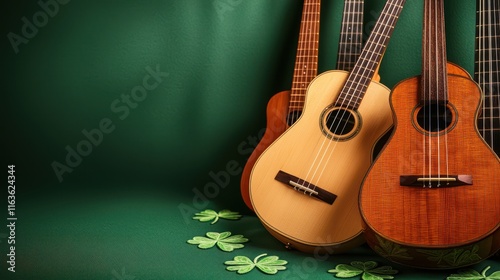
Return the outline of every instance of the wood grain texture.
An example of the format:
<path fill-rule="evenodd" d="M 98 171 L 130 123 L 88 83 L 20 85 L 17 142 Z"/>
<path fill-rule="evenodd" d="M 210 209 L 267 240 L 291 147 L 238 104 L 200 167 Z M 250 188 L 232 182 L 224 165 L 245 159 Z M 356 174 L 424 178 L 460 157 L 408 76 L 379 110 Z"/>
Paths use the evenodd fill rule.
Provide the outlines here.
<path fill-rule="evenodd" d="M 387 242 L 414 252 L 407 258 L 389 258 L 400 263 L 425 268 L 440 268 L 443 264 L 430 262 L 428 254 L 418 253 L 418 249 L 432 249 L 444 254 L 445 250 L 470 246 L 478 249 L 476 253 L 479 259 L 448 264 L 445 268 L 464 266 L 476 262 L 487 257 L 497 250 L 500 242 L 500 162 L 478 133 L 476 121 L 481 98 L 481 93 L 477 84 L 467 77 L 452 75 L 448 75 L 449 102 L 456 110 L 452 117 L 457 121 L 454 127 L 439 137 L 433 136 L 424 138 L 432 145 L 423 145 L 423 135 L 413 121 L 414 111 L 418 106 L 419 77 L 410 78 L 399 83 L 391 92 L 391 105 L 394 112 L 394 133 L 366 176 L 360 195 L 360 208 L 366 228 L 366 237 L 372 247 L 380 247 L 382 243 Z M 429 162 L 432 162 L 431 174 L 443 174 L 447 169 L 449 174 L 468 174 L 473 176 L 473 185 L 445 188 L 404 187 L 399 184 L 401 175 L 424 175 L 424 162 L 429 169 Z M 431 149 L 433 156 L 429 158 L 424 151 Z"/>
<path fill-rule="evenodd" d="M 310 252 L 321 250 L 331 253 L 341 252 L 363 243 L 361 218 L 359 212 L 357 199 L 361 182 L 372 161 L 373 147 L 377 141 L 392 125 L 392 118 L 388 100 L 389 90 L 381 84 L 372 81 L 358 111 L 361 117 L 362 124 L 357 135 L 347 141 L 336 141 L 326 137 L 320 128 L 321 112 L 335 100 L 347 79 L 348 73 L 343 71 L 328 71 L 315 78 L 309 87 L 303 114 L 299 120 L 266 149 L 258 159 L 250 176 L 250 196 L 254 210 L 267 229 L 282 242 L 303 251 Z M 301 178 L 338 196 L 332 206 L 303 194 L 273 179 L 280 170 Z"/>

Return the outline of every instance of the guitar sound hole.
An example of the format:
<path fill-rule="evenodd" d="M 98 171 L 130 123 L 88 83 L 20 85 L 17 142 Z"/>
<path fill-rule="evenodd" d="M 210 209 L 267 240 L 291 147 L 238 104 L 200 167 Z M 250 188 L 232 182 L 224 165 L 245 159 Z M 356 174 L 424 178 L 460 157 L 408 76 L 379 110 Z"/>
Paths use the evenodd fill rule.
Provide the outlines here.
<path fill-rule="evenodd" d="M 326 125 L 328 130 L 333 134 L 337 136 L 342 136 L 350 134 L 355 129 L 356 125 L 356 119 L 354 115 L 350 111 L 342 109 L 335 109 L 329 113 L 326 119 Z"/>
<path fill-rule="evenodd" d="M 453 116 L 451 111 L 446 105 L 442 104 L 429 104 L 429 105 L 422 106 L 417 114 L 417 121 L 419 125 L 423 129 L 428 132 L 439 132 L 449 128 L 453 121 Z"/>
<path fill-rule="evenodd" d="M 301 110 L 297 110 L 290 112 L 287 117 L 287 125 L 290 126 L 294 124 L 298 119 L 300 116 L 302 112 Z"/>

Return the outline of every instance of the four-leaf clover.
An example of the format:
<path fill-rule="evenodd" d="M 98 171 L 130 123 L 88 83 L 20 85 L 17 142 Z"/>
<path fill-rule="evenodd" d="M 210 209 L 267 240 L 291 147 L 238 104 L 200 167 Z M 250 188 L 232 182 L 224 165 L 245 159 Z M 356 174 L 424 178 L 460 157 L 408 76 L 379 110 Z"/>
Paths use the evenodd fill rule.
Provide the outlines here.
<path fill-rule="evenodd" d="M 500 271 L 493 272 L 490 276 L 486 276 L 486 272 L 490 269 L 490 266 L 488 266 L 480 273 L 475 270 L 471 269 L 460 270 L 459 269 L 458 274 L 451 274 L 451 276 L 447 277 L 447 280 L 500 280 Z"/>
<path fill-rule="evenodd" d="M 287 261 L 283 260 L 280 260 L 278 256 L 267 256 L 267 254 L 262 254 L 257 256 L 253 261 L 245 256 L 237 256 L 232 260 L 223 263 L 229 266 L 225 268 L 229 271 L 235 271 L 239 274 L 244 274 L 250 272 L 255 266 L 261 271 L 267 274 L 276 274 L 280 270 L 285 270 L 286 268 Z"/>
<path fill-rule="evenodd" d="M 350 265 L 342 264 L 337 265 L 334 269 L 327 271 L 330 273 L 335 273 L 335 276 L 339 278 L 349 278 L 361 275 L 363 280 L 373 280 L 394 279 L 393 275 L 398 273 L 398 270 L 393 270 L 391 266 L 386 266 L 376 267 L 379 265 L 373 261 L 361 262 L 357 261 L 353 261 Z"/>
<path fill-rule="evenodd" d="M 187 241 L 189 244 L 193 244 L 198 245 L 198 248 L 202 249 L 206 249 L 211 248 L 216 245 L 222 250 L 226 252 L 230 252 L 236 249 L 242 248 L 245 246 L 241 243 L 247 242 L 249 240 L 241 235 L 237 235 L 231 236 L 231 232 L 224 232 L 220 233 L 214 232 L 207 232 L 206 235 L 208 237 L 197 236 Z"/>
<path fill-rule="evenodd" d="M 222 210 L 217 213 L 216 211 L 209 209 L 208 209 L 201 212 L 194 214 L 196 215 L 192 218 L 198 220 L 201 222 L 205 222 L 213 220 L 211 224 L 212 224 L 216 223 L 219 219 L 220 218 L 232 220 L 236 220 L 242 217 L 241 216 L 238 212 L 233 212 L 229 210 Z"/>

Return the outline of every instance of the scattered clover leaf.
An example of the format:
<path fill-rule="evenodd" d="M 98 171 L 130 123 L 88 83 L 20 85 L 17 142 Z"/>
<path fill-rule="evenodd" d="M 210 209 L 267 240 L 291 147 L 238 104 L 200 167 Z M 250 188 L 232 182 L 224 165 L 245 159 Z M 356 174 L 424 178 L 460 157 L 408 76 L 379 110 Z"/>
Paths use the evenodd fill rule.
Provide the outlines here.
<path fill-rule="evenodd" d="M 500 280 L 500 271 L 493 272 L 493 273 L 487 277 L 486 272 L 492 267 L 488 266 L 480 273 L 475 270 L 471 269 L 467 269 L 461 270 L 458 271 L 458 274 L 451 274 L 448 278 L 447 276 L 447 280 Z"/>
<path fill-rule="evenodd" d="M 257 256 L 253 261 L 245 256 L 236 256 L 232 261 L 226 261 L 224 264 L 228 265 L 225 270 L 231 271 L 235 271 L 239 274 L 244 274 L 250 272 L 255 266 L 264 273 L 269 274 L 276 274 L 280 270 L 285 270 L 288 262 L 284 260 L 280 260 L 278 256 L 267 256 L 267 254 L 262 254 Z"/>
<path fill-rule="evenodd" d="M 227 210 L 222 210 L 217 213 L 216 211 L 209 209 L 194 214 L 196 215 L 192 218 L 198 220 L 201 222 L 205 222 L 213 220 L 211 224 L 212 224 L 216 223 L 219 219 L 220 218 L 232 220 L 236 220 L 242 217 L 238 212 L 234 212 L 226 209 Z"/>
<path fill-rule="evenodd" d="M 349 264 L 351 265 L 344 264 L 340 264 L 335 267 L 335 269 L 328 270 L 329 273 L 334 273 L 336 277 L 341 278 L 349 278 L 357 276 L 362 275 L 361 279 L 366 280 L 373 280 L 394 279 L 393 275 L 398 273 L 398 271 L 391 268 L 391 266 L 386 266 L 376 267 L 379 265 L 373 261 L 362 262 L 354 261 Z"/>
<path fill-rule="evenodd" d="M 220 233 L 214 232 L 207 232 L 206 235 L 208 237 L 197 236 L 187 241 L 189 244 L 193 244 L 198 245 L 198 248 L 203 249 L 207 249 L 211 248 L 216 244 L 222 251 L 229 252 L 234 251 L 232 250 L 242 248 L 245 246 L 241 243 L 247 242 L 249 240 L 241 235 L 235 235 L 231 236 L 231 232 L 224 232 Z"/>

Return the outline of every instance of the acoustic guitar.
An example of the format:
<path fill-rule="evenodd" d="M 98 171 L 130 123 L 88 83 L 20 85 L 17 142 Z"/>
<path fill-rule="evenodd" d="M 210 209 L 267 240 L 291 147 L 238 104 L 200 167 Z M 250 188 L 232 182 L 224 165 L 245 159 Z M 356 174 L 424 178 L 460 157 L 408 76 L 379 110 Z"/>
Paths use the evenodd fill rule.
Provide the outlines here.
<path fill-rule="evenodd" d="M 497 155 L 500 156 L 500 0 L 477 0 L 476 27 L 475 73 L 474 78 L 481 88 L 483 93 L 483 105 L 478 120 L 478 127 L 481 134 L 490 147 L 492 147 Z"/>
<path fill-rule="evenodd" d="M 263 151 L 297 120 L 303 109 L 307 87 L 317 74 L 321 0 L 305 0 L 303 8 L 300 30 L 291 91 L 282 91 L 273 96 L 269 101 L 267 107 L 267 119 L 266 130 L 261 140 L 255 148 L 246 163 L 242 173 L 240 185 L 241 195 L 247 207 L 253 210 L 249 193 L 249 180 L 251 171 L 256 161 Z M 352 69 L 362 49 L 364 0 L 350 0 L 344 2 L 344 7 L 337 59 L 337 69 L 348 71 Z"/>
<path fill-rule="evenodd" d="M 468 77 L 447 73 L 445 33 L 443 0 L 425 0 L 422 57 L 422 75 L 402 81 L 392 91 L 390 100 L 395 124 L 393 134 L 366 176 L 360 194 L 359 204 L 364 223 L 366 242 L 380 255 L 392 261 L 410 266 L 431 269 L 447 269 L 461 267 L 477 263 L 493 254 L 500 245 L 500 162 L 478 132 L 477 120 L 482 97 L 479 86 Z"/>
<path fill-rule="evenodd" d="M 357 198 L 362 179 L 372 162 L 373 149 L 376 143 L 392 126 L 392 118 L 388 99 L 390 90 L 372 79 L 388 43 L 404 5 L 405 0 L 388 0 L 385 5 L 356 63 L 351 72 L 335 70 L 325 72 L 317 76 L 308 86 L 303 113 L 297 121 L 263 152 L 254 166 L 250 178 L 250 196 L 255 213 L 268 231 L 275 237 L 290 248 L 294 248 L 306 252 L 325 252 L 330 254 L 342 252 L 364 243 Z"/>

